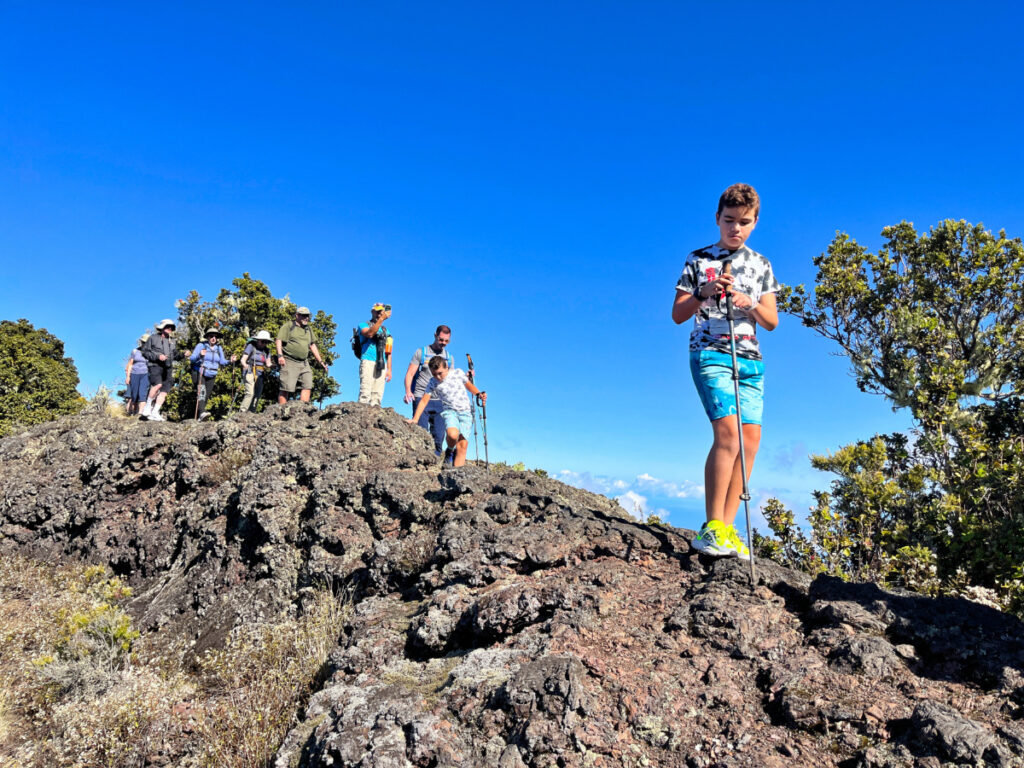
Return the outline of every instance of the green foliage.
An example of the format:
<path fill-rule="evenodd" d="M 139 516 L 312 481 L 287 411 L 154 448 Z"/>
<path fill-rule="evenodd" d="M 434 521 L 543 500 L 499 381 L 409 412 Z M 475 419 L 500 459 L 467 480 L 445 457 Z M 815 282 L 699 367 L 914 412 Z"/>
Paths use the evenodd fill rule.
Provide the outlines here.
<path fill-rule="evenodd" d="M 884 245 L 873 254 L 845 234 L 838 234 L 825 252 L 813 260 L 818 270 L 813 296 L 800 287 L 784 291 L 779 305 L 821 335 L 836 342 L 848 357 L 860 390 L 887 396 L 896 408 L 908 408 L 916 424 L 911 437 L 891 435 L 847 446 L 831 455 L 811 458 L 814 467 L 837 475 L 829 493 L 817 493 L 810 519 L 812 537 L 800 544 L 822 560 L 816 567 L 847 577 L 880 579 L 926 591 L 994 588 L 1005 602 L 1021 609 L 1024 550 L 1024 423 L 1021 385 L 1024 374 L 1024 244 L 962 221 L 946 220 L 920 236 L 908 222 L 883 229 Z M 765 552 L 807 567 L 806 555 L 786 551 L 786 543 L 764 544 Z M 793 525 L 777 516 L 780 531 Z"/>
<path fill-rule="evenodd" d="M 64 356 L 64 343 L 44 329 L 36 329 L 25 318 L 16 321 L 0 321 L 0 438 L 20 426 L 30 426 L 80 411 L 86 404 L 77 391 L 79 380 L 77 370 L 72 359 Z"/>
<path fill-rule="evenodd" d="M 297 306 L 286 296 L 280 299 L 273 297 L 267 285 L 246 273 L 232 281 L 233 290 L 222 289 L 214 301 L 204 301 L 195 290 L 177 303 L 179 318 L 177 332 L 178 348 L 183 357 L 176 365 L 175 379 L 179 385 L 168 397 L 164 412 L 174 419 L 190 418 L 195 414 L 196 393 L 191 383 L 189 356 L 197 344 L 204 339 L 205 330 L 210 327 L 217 327 L 222 333 L 221 343 L 228 358 L 235 354 L 240 360 L 248 340 L 262 329 L 275 336 L 282 325 L 292 320 Z M 207 400 L 206 409 L 217 419 L 238 408 L 242 386 L 240 364 L 222 367 L 217 374 Z M 321 356 L 330 365 L 335 359 L 334 345 L 337 327 L 331 316 L 318 310 L 310 323 Z M 340 393 L 340 384 L 313 362 L 313 384 L 312 399 L 328 398 Z M 275 402 L 279 391 L 277 376 L 268 375 L 265 381 L 261 404 Z M 274 347 L 272 342 L 269 347 L 272 355 Z"/>
<path fill-rule="evenodd" d="M 519 472 L 529 472 L 539 477 L 549 477 L 548 473 L 544 469 L 540 468 L 528 469 L 524 462 L 518 462 L 511 464 L 501 461 L 492 461 L 491 466 L 496 469 L 508 469 Z"/>

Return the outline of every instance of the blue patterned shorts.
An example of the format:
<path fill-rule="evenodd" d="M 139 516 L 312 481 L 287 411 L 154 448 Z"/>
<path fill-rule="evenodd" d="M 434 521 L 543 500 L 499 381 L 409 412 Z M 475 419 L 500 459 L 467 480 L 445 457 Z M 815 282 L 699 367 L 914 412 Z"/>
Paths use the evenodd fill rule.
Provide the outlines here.
<path fill-rule="evenodd" d="M 736 414 L 735 390 L 732 375 L 732 359 L 730 354 L 712 350 L 690 352 L 690 367 L 692 376 L 708 418 L 712 421 Z M 764 383 L 764 361 L 737 357 L 741 414 L 742 423 L 761 425 L 762 420 Z"/>

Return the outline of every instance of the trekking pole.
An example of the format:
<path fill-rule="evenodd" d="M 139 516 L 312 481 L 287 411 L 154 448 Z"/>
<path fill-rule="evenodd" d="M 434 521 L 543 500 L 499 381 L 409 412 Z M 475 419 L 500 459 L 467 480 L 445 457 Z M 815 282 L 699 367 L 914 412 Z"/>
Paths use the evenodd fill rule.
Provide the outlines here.
<path fill-rule="evenodd" d="M 739 443 L 739 453 L 741 468 L 742 492 L 740 497 L 743 501 L 746 524 L 747 537 L 750 549 L 749 555 L 750 581 L 751 590 L 755 590 L 756 584 L 754 557 L 754 543 L 751 531 L 749 504 L 751 498 L 748 487 L 744 440 L 739 387 L 739 371 L 737 358 L 732 290 L 731 286 L 726 289 L 726 314 L 728 320 L 734 390 Z M 723 270 L 724 275 L 732 275 L 732 265 L 730 261 L 725 263 Z"/>
<path fill-rule="evenodd" d="M 479 448 L 477 432 L 477 412 L 475 398 L 472 402 L 473 410 L 473 431 L 475 451 L 475 461 L 479 462 Z M 468 370 L 468 377 L 471 383 L 474 383 L 475 373 L 473 361 L 470 354 L 467 352 Z M 486 450 L 486 437 L 485 439 L 485 452 Z"/>
<path fill-rule="evenodd" d="M 199 371 L 196 394 L 197 398 L 194 418 L 198 421 L 199 413 L 199 407 L 202 396 L 202 393 L 205 385 L 204 376 L 204 364 L 201 363 Z"/>
<path fill-rule="evenodd" d="M 234 411 L 237 404 L 241 389 L 239 385 L 244 383 L 245 372 L 241 365 L 239 367 L 241 375 L 233 374 L 233 390 L 234 392 L 231 405 L 231 411 Z"/>
<path fill-rule="evenodd" d="M 489 470 L 489 464 L 488 443 L 486 417 L 486 405 L 481 396 L 485 392 L 480 392 L 475 399 L 481 410 L 482 416 L 482 427 L 485 449 L 485 468 Z"/>

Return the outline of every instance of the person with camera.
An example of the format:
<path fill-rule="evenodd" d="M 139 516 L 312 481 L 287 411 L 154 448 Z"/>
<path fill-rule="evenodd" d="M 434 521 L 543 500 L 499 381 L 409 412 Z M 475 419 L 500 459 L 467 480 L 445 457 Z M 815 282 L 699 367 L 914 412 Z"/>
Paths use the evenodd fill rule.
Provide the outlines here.
<path fill-rule="evenodd" d="M 280 376 L 279 404 L 283 405 L 293 396 L 296 386 L 300 387 L 300 401 L 309 403 L 313 382 L 312 372 L 308 360 L 310 351 L 325 372 L 329 370 L 317 347 L 312 329 L 310 328 L 311 314 L 307 307 L 299 307 L 293 320 L 282 325 L 276 337 L 276 347 Z"/>
<path fill-rule="evenodd" d="M 360 323 L 359 328 L 361 350 L 359 368 L 359 378 L 360 386 L 358 402 L 380 406 L 386 384 L 392 377 L 392 352 L 393 340 L 390 334 L 384 326 L 384 322 L 391 316 L 392 306 L 378 303 L 371 308 L 371 318 L 369 322 Z"/>

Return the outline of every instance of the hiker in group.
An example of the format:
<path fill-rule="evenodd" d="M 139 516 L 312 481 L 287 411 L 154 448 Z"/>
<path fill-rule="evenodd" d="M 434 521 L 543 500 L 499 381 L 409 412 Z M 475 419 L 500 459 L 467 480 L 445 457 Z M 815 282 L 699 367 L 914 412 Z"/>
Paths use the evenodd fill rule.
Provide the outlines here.
<path fill-rule="evenodd" d="M 243 351 L 241 359 L 241 364 L 243 371 L 244 394 L 240 407 L 240 411 L 254 410 L 262 395 L 265 379 L 271 366 L 271 358 L 268 351 L 272 337 L 267 330 L 262 330 L 252 337 Z"/>
<path fill-rule="evenodd" d="M 127 405 L 126 410 L 127 415 L 136 415 L 140 413 L 143 404 L 147 400 L 149 388 L 148 362 L 141 352 L 141 347 L 148 338 L 150 334 L 144 334 L 138 339 L 136 347 L 132 351 L 126 366 Z"/>
<path fill-rule="evenodd" d="M 220 368 L 237 361 L 237 356 L 232 355 L 230 359 L 225 356 L 224 350 L 220 343 L 220 331 L 215 328 L 208 328 L 204 334 L 205 340 L 196 345 L 190 356 L 192 383 L 197 392 L 197 402 L 195 414 L 200 421 L 211 416 L 205 408 L 206 402 L 212 390 L 213 382 Z"/>
<path fill-rule="evenodd" d="M 358 330 L 361 349 L 359 371 L 360 388 L 358 402 L 373 405 L 381 405 L 386 382 L 392 379 L 392 337 L 383 324 L 392 314 L 391 305 L 376 303 L 371 309 L 371 318 L 369 322 L 360 323 Z"/>
<path fill-rule="evenodd" d="M 452 356 L 446 351 L 451 335 L 451 329 L 446 325 L 439 325 L 435 331 L 433 343 L 416 349 L 405 375 L 405 393 L 404 402 L 411 405 L 414 414 L 419 400 L 423 395 L 432 376 L 428 365 L 431 358 L 437 356 L 444 357 L 450 369 L 454 364 Z M 436 394 L 431 399 L 418 422 L 419 425 L 432 434 L 435 445 L 435 451 L 439 456 L 445 441 L 446 429 L 441 414 L 440 401 Z"/>
<path fill-rule="evenodd" d="M 313 382 L 312 371 L 307 358 L 311 352 L 325 372 L 329 370 L 317 347 L 312 329 L 310 328 L 311 314 L 307 307 L 298 307 L 293 320 L 283 324 L 279 330 L 276 339 L 276 347 L 280 378 L 279 404 L 285 404 L 294 394 L 296 387 L 300 387 L 300 401 L 309 403 Z"/>
<path fill-rule="evenodd" d="M 733 338 L 736 345 L 744 451 L 748 478 L 761 440 L 764 366 L 756 334 L 757 325 L 771 332 L 779 323 L 775 295 L 780 288 L 768 259 L 744 245 L 758 222 L 760 201 L 755 189 L 747 184 L 733 184 L 720 197 L 716 217 L 720 237 L 717 243 L 690 253 L 685 262 L 672 309 L 672 319 L 677 325 L 695 317 L 689 343 L 691 374 L 713 431 L 713 443 L 707 458 L 704 472 L 706 520 L 693 544 L 698 551 L 715 556 L 736 556 L 749 560 L 749 550 L 739 536 L 734 525 L 745 480 L 742 476 L 731 348 Z M 724 295 L 731 291 L 736 319 L 734 337 L 730 338 Z"/>
<path fill-rule="evenodd" d="M 441 409 L 441 416 L 445 425 L 448 446 L 454 450 L 453 467 L 460 467 L 465 464 L 468 447 L 468 436 L 472 429 L 473 418 L 471 401 L 468 393 L 479 396 L 482 404 L 486 403 L 487 396 L 474 385 L 463 370 L 449 367 L 447 362 L 443 356 L 438 355 L 431 358 L 428 363 L 432 377 L 428 383 L 409 423 L 416 424 L 426 409 L 433 395 L 437 394 Z"/>
<path fill-rule="evenodd" d="M 148 375 L 150 387 L 146 403 L 141 411 L 140 418 L 156 421 L 166 420 L 160 413 L 161 408 L 173 386 L 173 365 L 177 352 L 176 341 L 172 338 L 176 328 L 174 323 L 169 319 L 164 319 L 155 326 L 157 333 L 151 335 L 139 349 L 148 364 Z"/>

